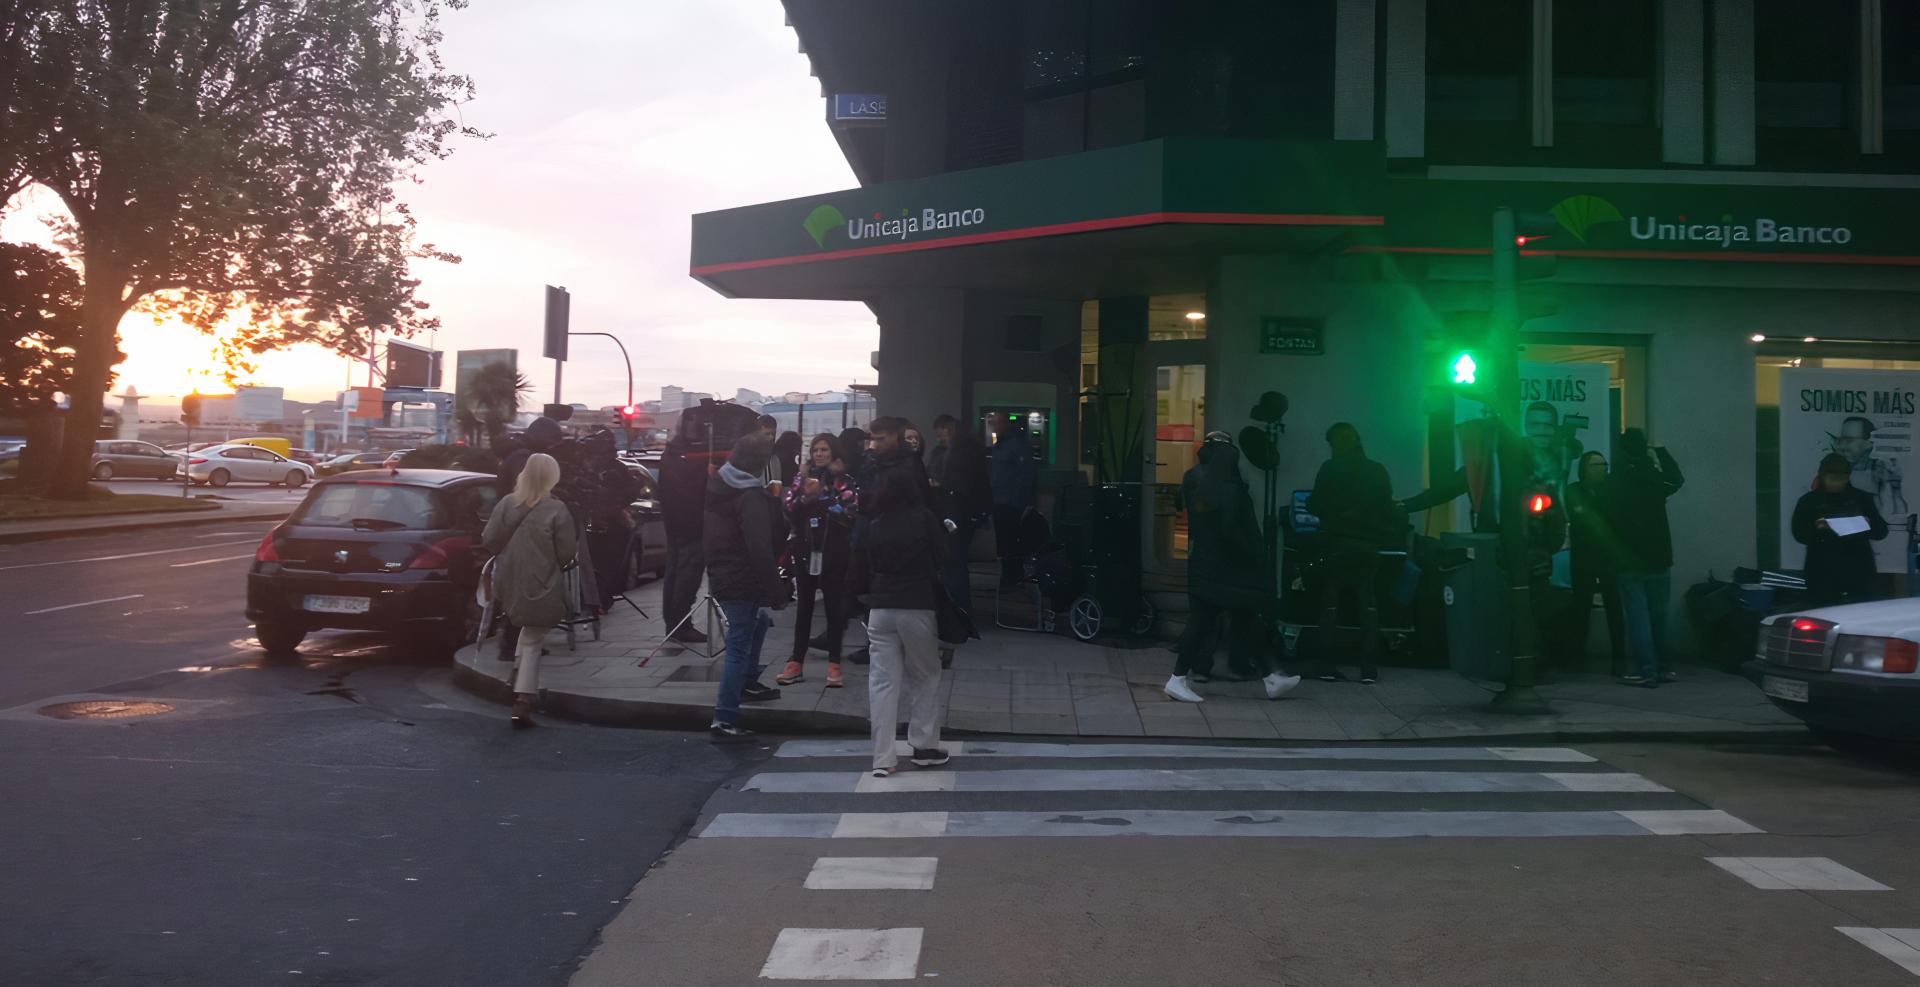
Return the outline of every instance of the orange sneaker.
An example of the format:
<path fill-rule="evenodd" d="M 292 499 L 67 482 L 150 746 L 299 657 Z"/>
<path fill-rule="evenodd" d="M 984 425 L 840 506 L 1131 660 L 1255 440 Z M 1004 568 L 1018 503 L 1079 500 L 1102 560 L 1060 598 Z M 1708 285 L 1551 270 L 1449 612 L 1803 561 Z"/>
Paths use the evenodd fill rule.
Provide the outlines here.
<path fill-rule="evenodd" d="M 790 685 L 804 681 L 802 663 L 790 660 L 786 665 L 781 674 L 776 677 L 777 684 L 784 686 Z"/>
<path fill-rule="evenodd" d="M 843 687 L 843 681 L 841 667 L 838 662 L 828 664 L 828 669 L 826 683 L 826 688 L 839 688 Z"/>

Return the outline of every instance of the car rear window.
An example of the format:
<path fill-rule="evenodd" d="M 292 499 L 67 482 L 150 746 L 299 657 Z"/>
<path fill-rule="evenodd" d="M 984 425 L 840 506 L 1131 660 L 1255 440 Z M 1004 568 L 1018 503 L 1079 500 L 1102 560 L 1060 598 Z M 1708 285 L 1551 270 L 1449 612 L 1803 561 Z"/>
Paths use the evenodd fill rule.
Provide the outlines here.
<path fill-rule="evenodd" d="M 355 527 L 402 528 L 427 530 L 448 528 L 449 524 L 442 498 L 434 490 L 418 487 L 379 483 L 331 483 L 316 488 L 294 517 L 295 525 L 350 528 Z"/>

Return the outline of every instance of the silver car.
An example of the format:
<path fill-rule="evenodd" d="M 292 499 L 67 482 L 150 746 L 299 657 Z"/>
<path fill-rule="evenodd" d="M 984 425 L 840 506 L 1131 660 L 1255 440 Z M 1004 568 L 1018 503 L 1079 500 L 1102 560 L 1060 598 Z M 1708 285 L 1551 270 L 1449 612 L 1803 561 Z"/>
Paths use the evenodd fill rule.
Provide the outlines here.
<path fill-rule="evenodd" d="M 192 482 L 222 487 L 234 481 L 280 484 L 296 488 L 313 480 L 314 468 L 310 465 L 293 461 L 264 448 L 236 444 L 210 447 L 188 456 L 185 467 Z"/>
<path fill-rule="evenodd" d="M 96 442 L 91 465 L 91 478 L 103 481 L 118 478 L 147 478 L 170 480 L 177 479 L 180 461 L 175 455 L 151 443 L 140 441 L 116 440 L 101 440 Z"/>

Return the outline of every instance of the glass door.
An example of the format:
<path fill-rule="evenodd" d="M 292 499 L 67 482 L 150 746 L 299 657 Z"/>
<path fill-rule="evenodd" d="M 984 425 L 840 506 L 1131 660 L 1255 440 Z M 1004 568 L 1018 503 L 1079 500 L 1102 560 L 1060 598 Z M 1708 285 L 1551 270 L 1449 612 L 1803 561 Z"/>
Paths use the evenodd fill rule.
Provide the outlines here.
<path fill-rule="evenodd" d="M 1179 495 L 1185 474 L 1195 463 L 1198 445 L 1204 435 L 1206 380 L 1205 363 L 1156 363 L 1154 370 L 1154 401 L 1151 426 L 1153 456 L 1149 478 L 1149 538 L 1151 563 L 1160 564 L 1186 560 L 1189 552 L 1187 516 Z"/>

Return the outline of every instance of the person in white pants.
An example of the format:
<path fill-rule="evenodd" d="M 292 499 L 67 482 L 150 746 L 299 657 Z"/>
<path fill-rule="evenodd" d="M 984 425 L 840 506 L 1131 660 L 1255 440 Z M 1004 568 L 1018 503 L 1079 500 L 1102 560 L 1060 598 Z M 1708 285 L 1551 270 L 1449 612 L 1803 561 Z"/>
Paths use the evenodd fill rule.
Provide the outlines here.
<path fill-rule="evenodd" d="M 871 657 L 869 673 L 870 722 L 874 744 L 873 775 L 880 778 L 893 774 L 899 764 L 895 744 L 903 684 L 910 715 L 908 736 L 914 765 L 927 767 L 945 764 L 949 757 L 940 745 L 939 664 L 936 609 L 940 573 L 948 543 L 946 529 L 925 505 L 918 477 L 908 469 L 884 471 L 872 496 L 876 496 L 875 513 L 857 549 L 867 555 L 870 583 L 863 600 L 871 610 L 868 623 Z M 905 431 L 905 424 L 884 417 L 871 425 L 877 441 L 884 431 L 895 437 Z"/>
<path fill-rule="evenodd" d="M 496 505 L 482 535 L 483 546 L 495 556 L 493 588 L 497 604 L 519 630 L 513 706 L 510 716 L 514 727 L 533 726 L 532 712 L 537 699 L 541 643 L 547 632 L 567 619 L 572 611 L 563 566 L 578 555 L 577 529 L 569 509 L 551 494 L 561 474 L 557 461 L 542 452 L 529 456 L 516 482 L 516 490 Z"/>

